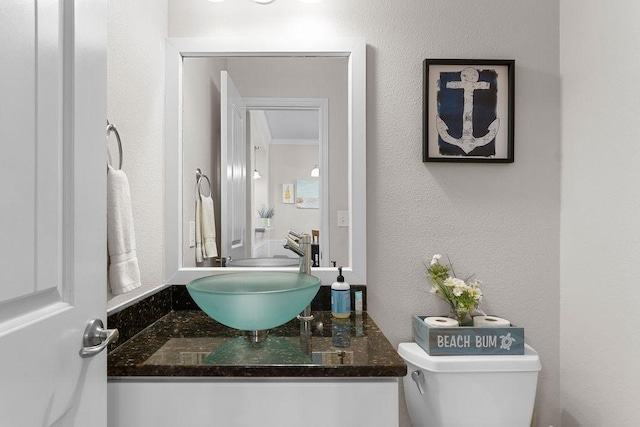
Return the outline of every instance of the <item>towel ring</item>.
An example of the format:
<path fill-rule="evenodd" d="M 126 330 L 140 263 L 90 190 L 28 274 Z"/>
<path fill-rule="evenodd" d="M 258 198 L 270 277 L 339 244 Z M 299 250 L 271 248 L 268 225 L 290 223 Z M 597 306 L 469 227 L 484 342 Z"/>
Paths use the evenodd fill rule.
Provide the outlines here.
<path fill-rule="evenodd" d="M 120 170 L 122 169 L 123 157 L 123 153 L 121 139 L 118 132 L 117 128 L 107 120 L 107 126 L 106 130 L 107 134 L 107 140 L 109 137 L 111 131 L 115 134 L 117 142 L 119 154 L 119 165 L 118 169 Z"/>
<path fill-rule="evenodd" d="M 196 186 L 197 192 L 199 196 L 208 197 L 210 197 L 212 193 L 212 189 L 210 180 L 209 179 L 206 174 L 202 173 L 201 169 L 197 167 L 196 172 L 196 180 L 197 178 Z M 209 195 L 206 196 L 202 194 L 201 183 L 201 182 L 204 178 L 207 182 L 209 189 Z"/>

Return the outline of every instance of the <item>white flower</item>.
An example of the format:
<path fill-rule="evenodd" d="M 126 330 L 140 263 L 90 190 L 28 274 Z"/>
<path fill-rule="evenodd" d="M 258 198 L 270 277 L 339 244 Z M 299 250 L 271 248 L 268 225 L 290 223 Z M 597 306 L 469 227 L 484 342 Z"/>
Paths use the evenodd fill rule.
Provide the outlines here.
<path fill-rule="evenodd" d="M 453 294 L 457 297 L 461 296 L 464 292 L 466 292 L 470 293 L 470 292 L 472 288 L 463 281 L 459 279 L 459 283 L 457 283 L 453 290 Z"/>
<path fill-rule="evenodd" d="M 443 285 L 447 287 L 455 287 L 456 283 L 458 279 L 451 277 L 449 277 L 443 281 Z"/>
<path fill-rule="evenodd" d="M 472 286 L 474 287 L 470 287 L 469 292 L 474 298 L 476 301 L 480 301 L 482 298 L 482 292 L 478 287 Z"/>
<path fill-rule="evenodd" d="M 436 265 L 441 258 L 441 255 L 439 254 L 435 254 L 432 258 L 430 265 L 432 266 Z"/>
<path fill-rule="evenodd" d="M 438 287 L 434 286 L 432 288 L 431 286 L 430 292 L 433 294 L 439 294 L 440 291 Z"/>
<path fill-rule="evenodd" d="M 457 278 L 451 277 L 449 277 L 443 281 L 444 286 L 456 288 L 454 287 L 462 287 L 466 286 L 465 282 L 462 280 Z"/>

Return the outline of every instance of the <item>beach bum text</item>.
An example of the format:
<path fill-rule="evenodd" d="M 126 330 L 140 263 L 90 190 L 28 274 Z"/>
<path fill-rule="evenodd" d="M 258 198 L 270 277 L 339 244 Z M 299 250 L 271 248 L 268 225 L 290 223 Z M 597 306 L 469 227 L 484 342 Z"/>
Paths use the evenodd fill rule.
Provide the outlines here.
<path fill-rule="evenodd" d="M 498 347 L 498 340 L 500 343 L 499 348 L 503 350 L 510 351 L 513 344 L 518 341 L 517 339 L 512 336 L 510 332 L 506 334 L 498 336 L 496 335 L 476 335 L 473 340 L 470 335 L 437 335 L 437 348 L 471 348 L 472 344 L 475 344 L 475 348 L 482 349 L 494 348 Z"/>

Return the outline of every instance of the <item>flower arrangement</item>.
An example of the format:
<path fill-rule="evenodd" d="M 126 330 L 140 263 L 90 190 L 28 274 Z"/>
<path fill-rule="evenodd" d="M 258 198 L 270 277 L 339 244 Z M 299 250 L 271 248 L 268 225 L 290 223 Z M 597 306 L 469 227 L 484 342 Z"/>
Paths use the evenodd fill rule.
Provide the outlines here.
<path fill-rule="evenodd" d="M 263 205 L 258 211 L 257 211 L 260 218 L 272 218 L 275 214 L 275 209 L 273 208 L 268 208 Z"/>
<path fill-rule="evenodd" d="M 478 308 L 483 296 L 480 286 L 481 281 L 468 279 L 464 280 L 456 278 L 450 262 L 446 265 L 439 263 L 442 257 L 439 253 L 433 256 L 427 269 L 427 273 L 433 285 L 430 291 L 448 303 L 451 309 L 451 315 L 462 325 L 468 323 L 470 314 Z"/>

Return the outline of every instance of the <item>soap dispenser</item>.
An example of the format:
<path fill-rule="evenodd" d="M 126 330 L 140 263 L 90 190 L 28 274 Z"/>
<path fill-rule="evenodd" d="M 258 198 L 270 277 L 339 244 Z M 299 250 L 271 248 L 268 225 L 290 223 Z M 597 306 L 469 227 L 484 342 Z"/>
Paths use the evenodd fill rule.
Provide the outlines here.
<path fill-rule="evenodd" d="M 342 267 L 338 267 L 339 274 L 336 281 L 331 286 L 331 309 L 333 317 L 338 318 L 349 318 L 351 309 L 350 285 L 347 283 L 342 275 Z"/>

